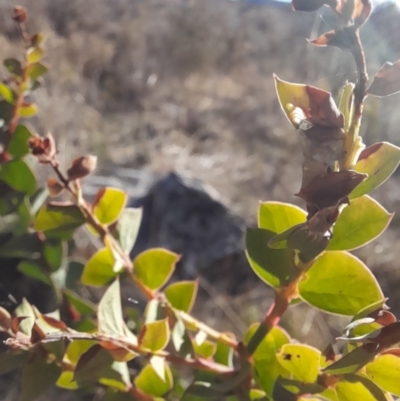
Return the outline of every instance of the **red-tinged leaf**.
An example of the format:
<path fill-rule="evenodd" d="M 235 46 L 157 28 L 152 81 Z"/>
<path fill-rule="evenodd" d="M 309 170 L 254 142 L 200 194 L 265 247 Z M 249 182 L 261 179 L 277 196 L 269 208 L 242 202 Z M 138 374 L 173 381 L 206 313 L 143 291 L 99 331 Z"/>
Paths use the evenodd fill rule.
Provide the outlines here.
<path fill-rule="evenodd" d="M 325 5 L 332 6 L 330 7 L 335 8 L 337 4 L 337 0 L 292 0 L 292 6 L 295 11 L 304 11 L 308 12 L 317 10 L 321 7 Z"/>
<path fill-rule="evenodd" d="M 73 180 L 80 179 L 88 175 L 94 171 L 96 167 L 97 163 L 97 157 L 92 155 L 88 155 L 77 158 L 73 161 L 71 167 L 67 170 L 68 178 L 69 180 Z"/>
<path fill-rule="evenodd" d="M 343 170 L 338 172 L 334 172 L 329 170 L 325 174 L 315 177 L 313 181 L 305 187 L 302 187 L 300 191 L 297 195 L 309 204 L 317 206 L 318 209 L 322 209 L 330 206 L 334 206 L 339 204 L 363 181 L 367 178 L 367 175 L 358 173 L 354 171 L 349 171 Z"/>
<path fill-rule="evenodd" d="M 344 118 L 335 103 L 330 93 L 321 89 L 308 85 L 296 84 L 284 81 L 274 75 L 276 90 L 281 107 L 289 121 L 292 123 L 295 128 L 307 131 L 314 126 L 322 126 L 342 129 L 344 125 Z"/>
<path fill-rule="evenodd" d="M 369 340 L 375 343 L 379 343 L 380 349 L 388 348 L 395 344 L 400 342 L 400 320 L 391 324 L 380 329 L 376 330 L 375 335 L 369 336 Z"/>
<path fill-rule="evenodd" d="M 332 30 L 324 34 L 313 40 L 307 41 L 316 46 L 323 47 L 328 46 L 332 46 L 337 47 L 343 50 L 347 50 L 347 51 L 351 50 L 351 45 L 352 45 L 349 34 L 349 29 L 347 28 Z"/>
<path fill-rule="evenodd" d="M 377 73 L 374 78 L 370 86 L 367 91 L 368 94 L 379 97 L 383 97 L 392 95 L 396 93 L 400 92 L 400 59 L 394 63 L 386 62 Z"/>
<path fill-rule="evenodd" d="M 368 178 L 358 186 L 355 189 L 348 198 L 353 199 L 370 192 L 382 184 L 391 176 L 398 166 L 400 161 L 400 148 L 384 141 L 370 146 L 362 151 L 354 168 L 356 172 L 368 174 Z"/>

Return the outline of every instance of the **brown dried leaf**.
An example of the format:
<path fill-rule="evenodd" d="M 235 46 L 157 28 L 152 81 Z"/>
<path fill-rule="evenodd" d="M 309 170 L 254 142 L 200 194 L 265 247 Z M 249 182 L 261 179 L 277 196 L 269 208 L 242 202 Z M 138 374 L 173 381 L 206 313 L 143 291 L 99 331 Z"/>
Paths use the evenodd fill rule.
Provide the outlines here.
<path fill-rule="evenodd" d="M 67 173 L 69 180 L 74 180 L 82 178 L 88 175 L 94 171 L 96 167 L 97 163 L 97 157 L 92 155 L 83 156 L 78 158 L 74 160 L 71 167 L 67 171 Z"/>
<path fill-rule="evenodd" d="M 392 95 L 400 92 L 400 59 L 394 63 L 386 62 L 381 68 L 375 76 L 370 86 L 367 91 L 368 94 L 379 97 L 383 97 Z"/>
<path fill-rule="evenodd" d="M 47 185 L 49 190 L 49 193 L 51 197 L 56 197 L 60 195 L 61 195 L 64 190 L 64 186 L 58 180 L 53 178 L 49 178 L 47 181 Z"/>
<path fill-rule="evenodd" d="M 41 318 L 50 326 L 61 330 L 62 331 L 68 331 L 68 328 L 65 323 L 50 316 L 45 315 L 41 315 Z"/>
<path fill-rule="evenodd" d="M 33 136 L 29 141 L 29 146 L 33 155 L 37 157 L 39 163 L 46 164 L 51 162 L 55 155 L 56 155 L 57 151 L 54 139 L 51 133 L 48 133 L 45 139 L 37 135 Z"/>
<path fill-rule="evenodd" d="M 27 13 L 25 8 L 21 6 L 16 6 L 13 8 L 12 15 L 12 19 L 17 22 L 20 23 L 24 23 L 27 19 Z"/>
<path fill-rule="evenodd" d="M 292 8 L 296 11 L 308 11 L 306 12 L 314 11 L 318 10 L 321 7 L 325 5 L 330 6 L 335 9 L 337 6 L 337 1 L 335 0 L 292 0 Z"/>
<path fill-rule="evenodd" d="M 306 186 L 301 188 L 300 192 L 296 195 L 305 200 L 308 204 L 316 206 L 318 210 L 332 206 L 336 206 L 344 202 L 354 188 L 367 178 L 367 175 L 358 173 L 354 171 L 346 171 L 346 170 L 335 172 L 329 170 L 325 174 L 315 177 L 313 181 Z"/>

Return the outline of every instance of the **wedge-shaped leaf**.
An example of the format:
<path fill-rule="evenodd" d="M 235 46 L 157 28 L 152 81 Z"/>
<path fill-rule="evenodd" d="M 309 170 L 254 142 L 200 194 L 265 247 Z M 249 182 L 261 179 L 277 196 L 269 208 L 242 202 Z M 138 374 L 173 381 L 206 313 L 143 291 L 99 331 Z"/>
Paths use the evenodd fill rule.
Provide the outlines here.
<path fill-rule="evenodd" d="M 124 334 L 123 325 L 124 327 L 124 322 L 122 312 L 121 301 L 120 284 L 117 278 L 108 288 L 101 299 L 99 303 L 97 317 L 98 317 L 99 331 L 105 334 L 111 334 L 120 335 Z"/>
<path fill-rule="evenodd" d="M 366 365 L 365 370 L 366 375 L 375 383 L 384 390 L 389 392 L 397 396 L 400 396 L 400 356 L 387 353 L 382 355 L 377 356 L 374 361 L 371 362 Z"/>
<path fill-rule="evenodd" d="M 363 344 L 362 346 L 358 347 L 347 354 L 341 357 L 341 358 L 325 368 L 323 371 L 330 374 L 341 374 L 352 373 L 358 370 L 374 359 L 378 351 L 377 344 Z"/>
<path fill-rule="evenodd" d="M 44 54 L 44 50 L 39 47 L 33 47 L 27 51 L 27 60 L 29 64 L 38 62 L 39 61 L 40 61 Z"/>
<path fill-rule="evenodd" d="M 27 70 L 27 74 L 32 81 L 35 81 L 43 75 L 47 73 L 49 69 L 47 65 L 40 62 L 38 62 L 28 66 Z"/>
<path fill-rule="evenodd" d="M 280 202 L 264 202 L 259 204 L 258 223 L 259 228 L 265 229 L 273 232 L 279 234 L 289 229 L 295 225 L 305 222 L 307 217 L 306 212 L 297 206 L 291 204 Z"/>
<path fill-rule="evenodd" d="M 19 60 L 12 58 L 8 58 L 3 61 L 3 63 L 4 65 L 9 72 L 15 76 L 19 77 L 21 76 L 23 72 L 22 68 L 21 63 Z"/>
<path fill-rule="evenodd" d="M 29 277 L 33 278 L 46 284 L 51 285 L 52 282 L 50 276 L 44 272 L 40 265 L 30 261 L 22 261 L 18 266 L 18 271 L 19 271 Z"/>
<path fill-rule="evenodd" d="M 16 95 L 14 91 L 7 85 L 1 82 L 0 83 L 0 96 L 3 97 L 4 100 L 11 104 L 14 104 L 16 99 Z"/>
<path fill-rule="evenodd" d="M 333 235 L 327 250 L 350 250 L 358 248 L 370 242 L 384 232 L 394 215 L 389 213 L 378 203 L 366 194 L 351 201 L 350 205 L 344 208 L 337 221 L 333 229 Z"/>
<path fill-rule="evenodd" d="M 17 191 L 31 195 L 36 191 L 37 184 L 36 179 L 31 170 L 25 162 L 21 160 L 13 160 L 3 164 L 0 168 L 0 181 L 3 181 L 9 185 L 9 186 Z"/>
<path fill-rule="evenodd" d="M 36 231 L 41 231 L 45 233 L 46 237 L 68 238 L 73 232 L 85 222 L 85 218 L 80 209 L 74 205 L 45 205 L 39 210 L 34 223 L 34 227 Z"/>
<path fill-rule="evenodd" d="M 50 387 L 54 385 L 61 373 L 61 368 L 54 363 L 48 364 L 45 357 L 36 356 L 23 368 L 21 388 L 22 392 L 20 400 L 23 401 L 31 401 L 35 400 Z"/>
<path fill-rule="evenodd" d="M 16 308 L 14 313 L 17 318 L 22 318 L 24 319 L 20 321 L 19 326 L 19 331 L 24 334 L 30 337 L 32 332 L 32 328 L 34 324 L 35 318 L 35 314 L 33 309 L 29 302 L 24 298 L 23 297 L 22 303 Z"/>
<path fill-rule="evenodd" d="M 101 373 L 98 381 L 101 384 L 108 387 L 111 387 L 119 391 L 126 392 L 131 386 L 129 371 L 126 362 L 122 362 L 114 361 L 110 367 L 106 368 L 106 370 Z"/>
<path fill-rule="evenodd" d="M 75 308 L 77 312 L 81 315 L 90 315 L 94 314 L 96 310 L 96 305 L 91 302 L 87 300 L 82 299 L 79 295 L 68 289 L 64 289 L 63 292 L 70 305 Z"/>
<path fill-rule="evenodd" d="M 51 270 L 53 272 L 57 271 L 61 266 L 66 255 L 66 244 L 62 241 L 58 239 L 48 239 L 44 245 L 43 255 Z"/>
<path fill-rule="evenodd" d="M 384 401 L 381 399 L 376 397 L 376 394 L 373 394 L 362 382 L 358 381 L 341 380 L 336 386 L 336 393 L 338 401 L 353 401 L 357 400 L 370 401 Z"/>
<path fill-rule="evenodd" d="M 189 312 L 193 306 L 197 293 L 198 285 L 198 281 L 183 281 L 174 283 L 167 287 L 164 292 L 166 297 L 172 306 L 176 309 L 181 310 L 185 312 Z"/>
<path fill-rule="evenodd" d="M 74 375 L 74 380 L 78 382 L 85 383 L 89 383 L 98 380 L 103 372 L 109 367 L 113 364 L 113 358 L 110 353 L 103 349 L 100 345 L 96 344 L 89 348 L 88 350 L 81 354 L 75 368 Z"/>
<path fill-rule="evenodd" d="M 326 252 L 317 258 L 313 265 L 299 284 L 300 297 L 305 301 L 315 307 L 324 311 L 344 315 L 355 315 L 362 309 L 373 303 L 383 299 L 383 294 L 375 278 L 367 267 L 356 257 L 346 252 L 340 251 Z"/>
<path fill-rule="evenodd" d="M 107 225 L 111 224 L 117 220 L 124 208 L 126 204 L 127 200 L 127 194 L 123 191 L 115 188 L 111 188 L 107 187 L 100 190 L 97 194 L 95 199 L 93 203 L 94 206 L 93 211 L 98 220 L 103 224 Z"/>
<path fill-rule="evenodd" d="M 141 348 L 147 349 L 153 352 L 163 350 L 167 345 L 169 341 L 170 337 L 170 332 L 168 323 L 167 318 L 163 320 L 156 321 L 154 322 L 148 323 L 143 326 L 138 338 Z"/>
<path fill-rule="evenodd" d="M 279 362 L 276 355 L 279 350 L 286 344 L 290 343 L 290 337 L 284 330 L 278 327 L 273 327 L 260 343 L 253 355 L 254 361 L 253 366 L 255 370 L 257 380 L 263 390 L 271 397 L 275 381 L 280 376 L 290 378 L 290 374 Z M 257 324 L 251 326 L 245 336 L 245 344 L 249 343 L 250 339 L 256 331 L 259 325 Z"/>
<path fill-rule="evenodd" d="M 319 125 L 329 127 L 342 128 L 344 124 L 344 120 L 343 116 L 337 107 L 330 93 L 321 89 L 312 86 L 300 84 L 295 84 L 281 80 L 276 76 L 274 76 L 275 80 L 276 89 L 281 107 L 289 121 L 297 128 L 303 129 L 302 125 L 306 125 L 304 131 L 315 125 Z"/>
<path fill-rule="evenodd" d="M 354 189 L 349 196 L 350 200 L 368 193 L 382 184 L 391 176 L 398 166 L 400 161 L 400 148 L 384 141 L 373 145 L 363 150 L 360 155 L 356 165 L 354 168 L 357 172 L 368 174 L 368 178 Z"/>
<path fill-rule="evenodd" d="M 294 251 L 290 249 L 273 249 L 268 246 L 268 242 L 275 236 L 275 233 L 271 231 L 263 229 L 248 229 L 246 233 L 246 252 L 247 258 L 253 270 L 260 279 L 269 285 L 276 288 L 286 284 L 297 273 L 297 269 L 294 263 Z"/>
<path fill-rule="evenodd" d="M 216 344 L 210 341 L 206 340 L 202 344 L 198 345 L 194 341 L 193 345 L 196 356 L 197 355 L 204 358 L 211 358 L 214 354 L 216 350 Z"/>
<path fill-rule="evenodd" d="M 386 62 L 381 68 L 375 76 L 370 86 L 367 91 L 370 95 L 379 97 L 383 97 L 392 95 L 396 93 L 400 92 L 400 59 L 394 63 Z"/>
<path fill-rule="evenodd" d="M 126 208 L 122 213 L 118 221 L 117 226 L 117 230 L 119 238 L 119 242 L 123 251 L 129 253 L 132 249 L 135 243 L 139 230 L 142 217 L 142 209 L 138 208 Z"/>
<path fill-rule="evenodd" d="M 179 260 L 179 256 L 176 254 L 161 248 L 155 248 L 153 249 L 147 250 L 139 254 L 133 261 L 135 275 L 140 282 L 149 289 L 156 290 L 163 286 L 173 274 L 176 264 Z"/>
<path fill-rule="evenodd" d="M 171 370 L 167 364 L 165 366 L 165 380 L 162 380 L 152 366 L 148 363 L 139 373 L 134 380 L 134 385 L 145 394 L 155 397 L 161 397 L 173 388 L 173 379 L 172 375 Z"/>
<path fill-rule="evenodd" d="M 18 125 L 13 134 L 10 141 L 8 151 L 13 157 L 15 159 L 21 158 L 29 153 L 29 139 L 33 136 L 29 130 L 26 126 L 22 125 Z"/>
<path fill-rule="evenodd" d="M 18 110 L 19 114 L 19 116 L 24 118 L 28 118 L 32 117 L 36 115 L 38 111 L 38 106 L 37 108 L 36 104 L 28 104 L 28 105 L 20 107 Z"/>
<path fill-rule="evenodd" d="M 301 344 L 284 344 L 278 353 L 277 358 L 282 367 L 290 372 L 293 376 L 293 378 L 306 383 L 314 383 L 317 379 L 320 363 L 320 351 L 310 346 Z"/>
<path fill-rule="evenodd" d="M 87 263 L 82 273 L 81 282 L 86 285 L 97 286 L 102 286 L 106 284 L 118 274 L 122 269 L 119 263 L 115 259 L 111 250 L 106 247 L 96 252 Z"/>

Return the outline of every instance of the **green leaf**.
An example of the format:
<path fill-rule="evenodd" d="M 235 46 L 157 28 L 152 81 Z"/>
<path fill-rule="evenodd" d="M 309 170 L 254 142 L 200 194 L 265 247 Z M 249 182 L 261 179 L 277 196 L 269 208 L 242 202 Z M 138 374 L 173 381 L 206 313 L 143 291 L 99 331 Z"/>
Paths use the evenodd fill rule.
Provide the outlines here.
<path fill-rule="evenodd" d="M 119 335 L 124 334 L 124 323 L 121 304 L 120 284 L 117 278 L 109 287 L 104 294 L 99 303 L 98 308 L 98 317 L 99 331 L 104 334 Z"/>
<path fill-rule="evenodd" d="M 35 254 L 41 252 L 43 247 L 43 243 L 36 233 L 23 233 L 25 234 L 12 236 L 10 240 L 1 245 L 0 250 L 0 257 L 6 258 L 21 258 L 32 259 Z"/>
<path fill-rule="evenodd" d="M 281 348 L 281 347 L 290 342 L 290 338 L 284 330 L 278 327 L 274 327 L 267 334 L 257 348 L 253 355 L 254 361 L 253 365 L 256 372 L 256 378 L 262 389 L 271 397 L 273 392 L 274 383 L 279 376 L 290 377 L 288 372 L 279 362 L 276 355 Z M 244 344 L 248 344 L 251 338 L 258 328 L 259 324 L 254 324 L 249 329 L 245 336 Z"/>
<path fill-rule="evenodd" d="M 43 75 L 47 73 L 49 69 L 47 65 L 40 62 L 36 62 L 28 66 L 27 70 L 27 74 L 29 78 L 33 81 L 35 81 Z"/>
<path fill-rule="evenodd" d="M 275 202 L 265 202 L 260 204 L 258 218 L 258 222 L 259 228 L 265 229 L 273 232 L 279 234 L 289 229 L 295 225 L 305 223 L 307 215 L 305 211 L 298 207 L 289 203 Z"/>
<path fill-rule="evenodd" d="M 22 391 L 20 401 L 31 401 L 35 400 L 50 387 L 55 384 L 61 373 L 61 368 L 54 363 L 50 364 L 47 363 L 45 358 L 37 355 L 24 367 L 22 374 L 22 381 L 21 385 Z"/>
<path fill-rule="evenodd" d="M 330 374 L 341 374 L 352 373 L 358 370 L 372 360 L 375 356 L 378 348 L 376 344 L 365 344 L 360 346 L 343 356 L 338 360 L 334 362 L 330 365 L 326 367 L 323 371 Z"/>
<path fill-rule="evenodd" d="M 18 266 L 18 271 L 19 271 L 29 277 L 33 278 L 42 282 L 48 285 L 51 285 L 51 278 L 45 273 L 43 271 L 38 265 L 33 262 L 27 261 L 22 261 Z"/>
<path fill-rule="evenodd" d="M 4 100 L 11 104 L 13 104 L 15 103 L 16 95 L 14 91 L 8 86 L 5 84 L 1 82 L 0 83 L 0 96 L 3 97 Z"/>
<path fill-rule="evenodd" d="M 111 366 L 113 362 L 113 358 L 111 354 L 100 346 L 101 345 L 96 344 L 89 348 L 88 350 L 81 354 L 76 366 L 74 373 L 74 380 L 78 382 L 84 383 L 96 381 L 100 378 L 102 374 L 107 368 Z"/>
<path fill-rule="evenodd" d="M 284 344 L 278 353 L 277 358 L 282 367 L 288 371 L 293 375 L 293 378 L 307 383 L 314 383 L 316 380 L 319 372 L 320 362 L 320 351 L 310 346 L 301 344 Z"/>
<path fill-rule="evenodd" d="M 216 350 L 216 344 L 208 340 L 207 340 L 198 345 L 194 340 L 193 345 L 193 347 L 196 355 L 197 355 L 204 358 L 210 358 L 215 354 Z"/>
<path fill-rule="evenodd" d="M 64 288 L 63 292 L 65 296 L 68 300 L 71 305 L 82 315 L 90 315 L 95 313 L 96 311 L 96 305 L 91 302 L 87 300 L 82 299 L 81 297 L 70 290 Z"/>
<path fill-rule="evenodd" d="M 337 251 L 333 252 L 326 252 L 316 259 L 312 267 L 305 274 L 304 279 L 299 282 L 299 287 L 300 297 L 305 301 L 315 307 L 324 311 L 344 315 L 355 315 L 362 309 L 373 303 L 383 299 L 383 294 L 375 278 L 370 271 L 358 258 L 344 251 Z"/>
<path fill-rule="evenodd" d="M 25 193 L 31 195 L 35 192 L 37 186 L 35 177 L 31 170 L 25 162 L 21 160 L 13 160 L 3 164 L 0 168 L 0 180 L 5 182 L 11 187 L 17 191 Z"/>
<path fill-rule="evenodd" d="M 35 116 L 37 114 L 38 110 L 37 106 L 34 104 L 28 104 L 30 105 L 23 106 L 18 109 L 19 115 L 20 117 L 27 118 Z"/>
<path fill-rule="evenodd" d="M 323 392 L 326 388 L 315 382 L 306 382 L 298 380 L 281 378 L 279 378 L 275 384 L 274 389 L 274 396 L 278 391 L 279 387 L 283 388 L 293 394 L 299 395 L 306 394 L 317 394 Z"/>
<path fill-rule="evenodd" d="M 48 265 L 53 272 L 57 271 L 62 265 L 64 258 L 66 255 L 66 244 L 58 239 L 48 239 L 44 245 L 43 255 Z"/>
<path fill-rule="evenodd" d="M 354 170 L 360 173 L 364 173 L 368 174 L 368 178 L 356 187 L 348 198 L 353 199 L 368 193 L 382 184 L 391 176 L 398 166 L 400 161 L 400 148 L 384 141 L 373 145 L 363 150 L 359 157 Z"/>
<path fill-rule="evenodd" d="M 7 352 L 0 352 L 0 375 L 2 375 L 12 371 L 21 367 L 25 365 L 30 356 L 29 352 L 22 352 L 11 351 Z"/>
<path fill-rule="evenodd" d="M 10 58 L 8 58 L 4 60 L 3 63 L 7 70 L 13 75 L 18 77 L 22 76 L 23 71 L 22 68 L 20 61 L 16 60 L 18 59 Z"/>
<path fill-rule="evenodd" d="M 14 159 L 18 159 L 23 157 L 28 154 L 30 150 L 29 147 L 29 139 L 33 136 L 29 130 L 26 126 L 22 125 L 18 125 L 11 138 L 10 144 L 9 145 L 8 152 L 12 155 Z"/>
<path fill-rule="evenodd" d="M 170 332 L 168 323 L 167 318 L 163 320 L 155 321 L 144 325 L 139 335 L 139 343 L 141 347 L 150 351 L 156 352 L 164 349 L 167 345 L 169 341 L 170 337 Z"/>
<path fill-rule="evenodd" d="M 32 328 L 34 324 L 35 320 L 35 314 L 33 309 L 29 302 L 24 298 L 23 297 L 22 303 L 15 309 L 14 313 L 16 317 L 22 317 L 25 319 L 20 322 L 19 327 L 19 332 L 20 332 L 30 337 L 32 333 Z"/>
<path fill-rule="evenodd" d="M 223 342 L 217 341 L 217 347 L 216 351 L 214 355 L 214 361 L 221 364 L 232 368 L 233 366 L 233 349 Z"/>
<path fill-rule="evenodd" d="M 86 264 L 82 274 L 81 281 L 83 284 L 93 286 L 102 286 L 106 284 L 116 276 L 122 268 L 118 262 L 115 259 L 112 252 L 109 248 L 103 248 L 96 252 Z"/>
<path fill-rule="evenodd" d="M 378 203 L 366 194 L 351 201 L 350 205 L 344 208 L 339 217 L 333 229 L 333 235 L 327 250 L 352 250 L 365 245 L 380 235 L 388 226 L 394 214 L 389 213 Z"/>
<path fill-rule="evenodd" d="M 155 397 L 161 397 L 173 388 L 173 379 L 170 367 L 166 363 L 165 368 L 165 380 L 163 381 L 159 376 L 152 366 L 148 363 L 139 373 L 134 380 L 134 385 L 140 390 L 146 394 Z"/>
<path fill-rule="evenodd" d="M 339 401 L 353 401 L 357 400 L 368 401 L 377 401 L 376 397 L 374 397 L 371 393 L 363 384 L 359 382 L 355 382 L 351 381 L 341 380 L 336 386 L 336 393 Z"/>
<path fill-rule="evenodd" d="M 29 64 L 35 63 L 39 61 L 40 61 L 44 54 L 44 50 L 39 47 L 34 47 L 30 49 L 29 49 L 27 53 L 27 60 Z"/>
<path fill-rule="evenodd" d="M 39 211 L 34 223 L 34 229 L 37 231 L 41 231 L 45 233 L 46 237 L 51 238 L 49 237 L 67 238 L 79 227 L 85 222 L 85 218 L 80 209 L 74 205 L 44 205 Z"/>
<path fill-rule="evenodd" d="M 384 390 L 389 392 L 397 396 L 400 396 L 400 357 L 389 353 L 389 350 L 387 354 L 379 355 L 371 362 L 366 365 L 365 370 L 366 375 L 375 383 Z"/>
<path fill-rule="evenodd" d="M 126 208 L 122 213 L 118 221 L 117 226 L 117 230 L 119 237 L 119 242 L 123 251 L 129 253 L 132 249 L 136 241 L 140 226 L 142 217 L 142 209 L 138 208 Z"/>
<path fill-rule="evenodd" d="M 180 282 L 174 283 L 167 287 L 164 292 L 167 299 L 169 301 L 173 308 L 186 312 L 190 312 L 194 304 L 197 293 L 198 285 L 198 281 L 182 281 Z"/>
<path fill-rule="evenodd" d="M 124 208 L 126 204 L 127 200 L 127 194 L 123 191 L 118 189 L 112 188 L 102 188 L 98 193 L 94 202 L 94 206 L 93 210 L 94 214 L 100 222 L 105 225 L 109 225 L 113 223 L 117 220 Z"/>
<path fill-rule="evenodd" d="M 174 272 L 175 266 L 180 257 L 176 254 L 161 248 L 155 248 L 153 249 L 147 250 L 137 255 L 133 262 L 135 275 L 137 278 L 143 285 L 152 290 L 157 290 L 165 284 Z"/>
<path fill-rule="evenodd" d="M 289 249 L 273 249 L 267 246 L 269 240 L 276 235 L 271 231 L 263 229 L 248 229 L 246 233 L 246 252 L 247 258 L 253 270 L 260 279 L 269 285 L 276 288 L 287 284 L 296 273 L 297 275 L 297 269 L 294 263 L 294 251 Z"/>
<path fill-rule="evenodd" d="M 122 362 L 114 361 L 111 366 L 106 368 L 106 370 L 101 373 L 99 379 L 99 383 L 105 385 L 103 386 L 112 387 L 120 391 L 126 392 L 131 385 L 129 372 L 128 367 L 126 362 Z"/>

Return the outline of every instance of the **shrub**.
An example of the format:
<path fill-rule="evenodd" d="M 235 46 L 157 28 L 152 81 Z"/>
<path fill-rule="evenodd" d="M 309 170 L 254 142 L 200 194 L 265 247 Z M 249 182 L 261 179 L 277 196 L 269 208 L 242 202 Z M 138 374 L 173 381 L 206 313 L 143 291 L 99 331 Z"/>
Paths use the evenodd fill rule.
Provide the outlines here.
<path fill-rule="evenodd" d="M 0 260 L 4 284 L 12 271 L 14 280 L 26 277 L 42 284 L 41 292 L 35 296 L 14 298 L 8 285 L 4 285 L 0 321 L 4 349 L 0 356 L 0 372 L 4 374 L 18 368 L 22 369 L 22 401 L 34 400 L 52 385 L 71 390 L 103 385 L 107 400 L 213 399 L 290 401 L 295 400 L 390 400 L 393 394 L 400 397 L 400 387 L 396 372 L 400 371 L 399 322 L 385 305 L 386 300 L 377 282 L 367 267 L 348 252 L 370 242 L 385 230 L 393 216 L 368 195 L 394 172 L 400 162 L 400 149 L 384 141 L 365 148 L 359 133 L 365 96 L 388 96 L 400 91 L 400 62 L 385 64 L 369 84 L 359 30 L 372 12 L 369 0 L 346 1 L 292 0 L 295 10 L 313 11 L 325 5 L 329 6 L 341 21 L 342 25 L 310 42 L 318 46 L 335 46 L 352 53 L 358 73 L 357 82 L 344 85 L 338 106 L 329 92 L 309 85 L 290 83 L 274 77 L 281 108 L 303 141 L 303 176 L 298 196 L 306 202 L 306 211 L 287 203 L 261 202 L 258 214 L 259 228 L 248 230 L 246 237 L 246 252 L 251 267 L 260 279 L 275 289 L 275 300 L 262 321 L 251 326 L 242 340 L 229 333 L 218 332 L 190 314 L 197 292 L 197 280 L 168 283 L 180 256 L 163 249 L 149 249 L 130 260 L 129 253 L 136 239 L 140 222 L 141 210 L 125 208 L 127 196 L 122 190 L 102 188 L 90 204 L 82 195 L 82 179 L 94 171 L 97 159 L 90 154 L 77 158 L 65 172 L 60 168 L 57 147 L 52 135 L 39 136 L 22 121 L 38 112 L 32 94 L 49 68 L 43 61 L 43 35 L 27 33 L 25 26 L 26 10 L 15 6 L 13 16 L 25 45 L 23 60 L 10 58 L 3 61 L 9 75 L 0 84 L 1 149 L 0 156 Z M 351 322 L 343 331 L 339 344 L 328 344 L 324 351 L 296 342 L 277 324 L 290 305 L 305 302 L 322 311 L 351 317 Z M 83 266 L 69 258 L 74 232 L 84 225 L 103 244 Z M 120 280 L 131 280 L 148 300 L 143 315 L 134 306 L 121 309 Z M 97 306 L 77 294 L 77 281 L 88 286 L 107 287 Z M 53 172 L 44 188 L 40 187 L 32 171 L 35 164 L 47 166 Z"/>

